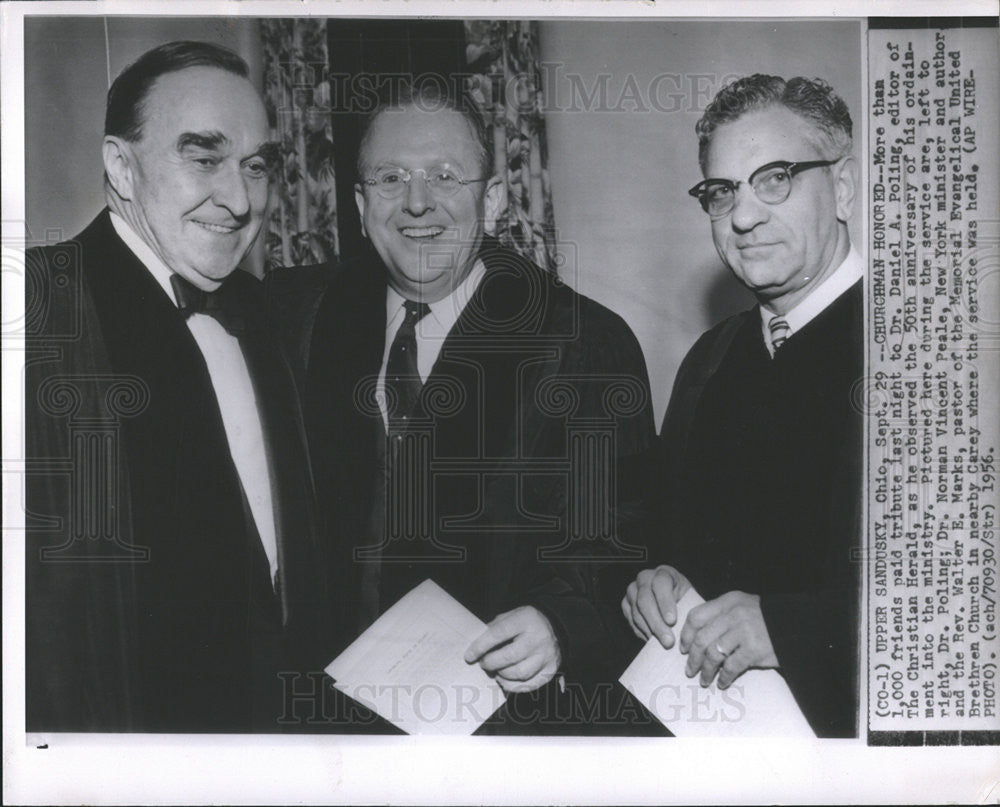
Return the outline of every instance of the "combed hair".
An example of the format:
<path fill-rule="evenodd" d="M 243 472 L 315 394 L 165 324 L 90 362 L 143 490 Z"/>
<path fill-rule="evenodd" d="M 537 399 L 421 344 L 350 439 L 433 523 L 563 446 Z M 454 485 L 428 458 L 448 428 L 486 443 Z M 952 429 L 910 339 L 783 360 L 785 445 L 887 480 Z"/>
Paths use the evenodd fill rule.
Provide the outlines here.
<path fill-rule="evenodd" d="M 713 132 L 721 125 L 737 120 L 746 113 L 782 105 L 814 125 L 818 135 L 815 145 L 830 159 L 838 159 L 849 154 L 852 147 L 852 120 L 846 104 L 825 80 L 794 77 L 786 81 L 780 77 L 762 74 L 756 74 L 735 80 L 719 91 L 695 126 L 699 141 L 699 163 L 704 173 Z"/>
<path fill-rule="evenodd" d="M 104 135 L 116 136 L 130 142 L 141 140 L 145 101 L 155 81 L 163 75 L 193 67 L 214 67 L 244 78 L 250 77 L 247 63 L 235 53 L 218 45 L 197 41 L 175 41 L 157 47 L 145 53 L 121 72 L 108 91 Z"/>
<path fill-rule="evenodd" d="M 480 168 L 484 177 L 492 177 L 494 159 L 493 134 L 485 116 L 474 98 L 465 89 L 455 90 L 438 76 L 429 75 L 410 78 L 401 82 L 389 82 L 389 88 L 380 92 L 377 104 L 362 122 L 356 164 L 357 179 L 363 179 L 365 174 L 364 156 L 373 125 L 379 116 L 391 110 L 401 110 L 411 107 L 428 112 L 448 110 L 460 113 L 468 123 L 480 152 Z"/>

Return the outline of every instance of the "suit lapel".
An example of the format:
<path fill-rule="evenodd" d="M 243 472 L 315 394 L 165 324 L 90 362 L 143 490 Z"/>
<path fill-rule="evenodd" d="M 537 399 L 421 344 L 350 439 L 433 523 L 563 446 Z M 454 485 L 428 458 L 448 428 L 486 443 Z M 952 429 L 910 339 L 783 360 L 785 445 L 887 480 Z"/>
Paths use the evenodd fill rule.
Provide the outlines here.
<path fill-rule="evenodd" d="M 549 308 L 549 285 L 539 271 L 515 254 L 499 247 L 494 239 L 486 238 L 479 256 L 487 268 L 483 279 L 446 339 L 426 385 L 456 381 L 465 389 L 466 404 L 456 416 L 437 420 L 435 443 L 439 455 L 463 456 L 471 452 L 478 458 L 516 456 L 526 437 L 521 431 L 523 407 L 519 397 L 523 373 L 530 364 L 552 354 L 550 339 L 540 337 Z"/>
<path fill-rule="evenodd" d="M 150 385 L 155 409 L 155 449 L 163 461 L 161 493 L 182 500 L 192 467 L 202 457 L 229 471 L 234 502 L 242 499 L 238 474 L 232 460 L 219 406 L 204 358 L 182 316 L 149 272 L 117 236 L 106 212 L 90 227 L 85 244 L 99 259 L 86 262 L 109 321 L 102 323 L 116 371 L 136 372 Z M 250 312 L 251 326 L 239 340 L 255 391 L 270 469 L 281 589 L 283 623 L 290 624 L 299 601 L 315 591 L 316 563 L 310 552 L 315 531 L 312 488 L 301 420 L 291 370 L 266 327 L 265 311 L 250 276 L 234 275 L 229 281 Z M 154 430 L 147 428 L 143 434 L 152 435 Z"/>
<path fill-rule="evenodd" d="M 348 379 L 354 384 L 371 375 L 377 375 L 381 362 L 385 340 L 385 281 L 375 267 L 360 265 L 352 268 L 347 282 L 339 283 L 327 291 L 320 305 L 312 335 L 308 374 L 310 388 L 317 404 L 330 404 L 345 395 L 343 381 Z"/>
<path fill-rule="evenodd" d="M 315 531 L 314 494 L 305 445 L 304 430 L 291 367 L 277 346 L 272 332 L 267 328 L 262 300 L 252 287 L 255 282 L 250 277 L 235 276 L 226 282 L 233 284 L 232 292 L 242 298 L 245 310 L 250 311 L 249 326 L 239 339 L 253 385 L 263 433 L 270 474 L 278 559 L 278 569 L 283 623 L 288 626 L 297 615 L 298 607 L 309 602 L 316 583 L 316 565 L 312 550 Z"/>
<path fill-rule="evenodd" d="M 487 238 L 479 255 L 487 267 L 483 279 L 447 337 L 424 387 L 429 392 L 435 384 L 453 384 L 462 391 L 460 408 L 434 420 L 434 459 L 472 461 L 475 472 L 446 475 L 436 489 L 435 529 L 441 542 L 466 547 L 468 554 L 461 575 L 451 579 L 455 594 L 487 620 L 505 606 L 519 568 L 516 560 L 523 549 L 518 527 L 532 527 L 533 519 L 520 509 L 523 478 L 516 470 L 531 453 L 530 443 L 537 438 L 531 414 L 532 382 L 541 363 L 551 367 L 557 355 L 545 329 L 551 305 L 549 280 L 518 256 Z"/>
<path fill-rule="evenodd" d="M 347 266 L 333 278 L 318 307 L 310 343 L 305 400 L 305 420 L 321 514 L 321 533 L 333 600 L 338 609 L 338 621 L 346 639 L 354 640 L 358 604 L 353 594 L 360 585 L 361 565 L 354 560 L 354 548 L 371 544 L 370 520 L 375 497 L 379 439 L 384 439 L 383 425 L 375 397 L 375 382 L 381 362 L 385 337 L 385 279 L 377 261 L 360 262 Z"/>
<path fill-rule="evenodd" d="M 188 453 L 196 448 L 197 454 L 221 457 L 236 479 L 235 466 L 230 459 L 221 416 L 204 359 L 193 337 L 175 306 L 146 268 L 117 235 L 105 210 L 81 237 L 87 283 L 92 289 L 105 343 L 115 372 L 131 374 L 143 380 L 150 392 L 150 407 L 133 423 L 157 453 L 161 467 L 158 472 L 166 493 L 182 494 L 186 484 Z M 210 445 L 191 446 L 196 434 L 212 434 Z M 141 424 L 142 418 L 155 425 L 155 430 Z"/>

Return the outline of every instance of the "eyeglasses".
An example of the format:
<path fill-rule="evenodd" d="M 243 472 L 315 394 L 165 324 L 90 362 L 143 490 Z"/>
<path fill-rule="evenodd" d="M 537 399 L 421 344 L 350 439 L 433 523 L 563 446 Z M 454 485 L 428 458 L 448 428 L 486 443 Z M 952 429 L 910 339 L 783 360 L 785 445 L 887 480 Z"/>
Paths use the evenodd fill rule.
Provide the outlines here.
<path fill-rule="evenodd" d="M 402 196 L 413 176 L 418 173 L 422 174 L 425 182 L 430 193 L 439 198 L 452 196 L 462 187 L 472 183 L 485 182 L 486 178 L 465 179 L 453 168 L 447 165 L 439 165 L 427 170 L 420 168 L 409 170 L 398 167 L 385 167 L 377 170 L 373 177 L 363 180 L 363 184 L 372 187 L 382 198 L 393 199 Z"/>
<path fill-rule="evenodd" d="M 782 203 L 789 197 L 792 187 L 792 180 L 798 173 L 813 168 L 831 166 L 840 160 L 794 161 L 776 161 L 761 166 L 752 173 L 747 181 L 758 199 L 768 204 L 775 205 Z M 708 178 L 689 189 L 688 193 L 699 200 L 703 209 L 713 218 L 719 218 L 731 212 L 735 205 L 736 190 L 742 182 L 735 182 L 725 179 Z"/>

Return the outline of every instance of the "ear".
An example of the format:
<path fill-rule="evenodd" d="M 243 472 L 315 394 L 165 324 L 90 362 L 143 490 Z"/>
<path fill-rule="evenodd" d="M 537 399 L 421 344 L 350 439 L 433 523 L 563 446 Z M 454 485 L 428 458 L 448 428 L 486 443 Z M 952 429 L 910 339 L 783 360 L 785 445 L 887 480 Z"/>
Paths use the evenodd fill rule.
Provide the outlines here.
<path fill-rule="evenodd" d="M 852 214 L 856 194 L 859 183 L 859 174 L 858 165 L 853 156 L 848 156 L 842 161 L 837 174 L 835 189 L 837 205 L 837 219 L 842 222 L 847 222 Z"/>
<path fill-rule="evenodd" d="M 496 235 L 496 223 L 506 208 L 507 204 L 506 186 L 499 176 L 494 176 L 488 180 L 484 196 L 484 231 L 490 235 Z"/>
<path fill-rule="evenodd" d="M 361 184 L 355 184 L 354 187 L 356 204 L 359 214 L 362 233 L 367 239 L 368 236 L 365 226 L 364 219 L 366 202 Z"/>
<path fill-rule="evenodd" d="M 133 197 L 134 182 L 133 171 L 133 153 L 127 141 L 115 136 L 106 136 L 103 141 L 102 151 L 105 173 L 112 188 L 118 196 L 125 200 L 131 201 Z"/>

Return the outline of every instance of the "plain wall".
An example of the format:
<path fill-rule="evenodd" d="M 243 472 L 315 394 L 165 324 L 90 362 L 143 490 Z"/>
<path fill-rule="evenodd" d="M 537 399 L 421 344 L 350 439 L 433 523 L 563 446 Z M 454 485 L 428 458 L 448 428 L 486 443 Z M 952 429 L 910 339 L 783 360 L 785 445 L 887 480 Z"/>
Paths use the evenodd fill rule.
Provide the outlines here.
<path fill-rule="evenodd" d="M 257 21 L 243 18 L 28 17 L 24 19 L 26 224 L 29 242 L 61 240 L 79 233 L 104 207 L 101 148 L 106 94 L 111 80 L 148 49 L 173 40 L 190 39 L 219 43 L 239 53 L 250 65 L 253 79 L 260 86 L 262 50 Z"/>
<path fill-rule="evenodd" d="M 722 265 L 712 243 L 708 218 L 686 190 L 701 179 L 694 126 L 713 95 L 731 78 L 759 72 L 825 78 L 847 103 L 854 121 L 855 154 L 861 141 L 862 108 L 861 27 L 858 21 L 586 21 L 541 21 L 540 37 L 550 177 L 557 237 L 567 261 L 561 272 L 569 283 L 623 316 L 637 335 L 646 356 L 658 426 L 680 361 L 698 336 L 717 321 L 755 302 Z M 855 245 L 862 242 L 861 198 L 850 226 Z"/>

